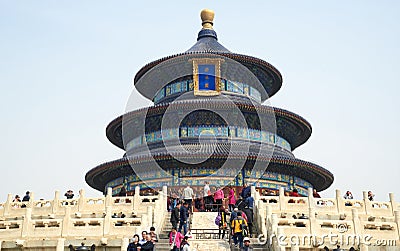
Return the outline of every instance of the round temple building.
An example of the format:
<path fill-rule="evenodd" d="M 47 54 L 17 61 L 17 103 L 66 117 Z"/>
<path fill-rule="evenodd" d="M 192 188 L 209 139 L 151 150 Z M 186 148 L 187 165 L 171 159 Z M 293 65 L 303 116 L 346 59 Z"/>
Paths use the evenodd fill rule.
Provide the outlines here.
<path fill-rule="evenodd" d="M 177 190 L 189 185 L 199 192 L 207 180 L 212 187 L 223 187 L 227 186 L 240 187 L 246 183 L 254 185 L 261 191 L 277 191 L 281 187 L 288 191 L 296 188 L 300 194 L 306 195 L 309 188 L 314 188 L 318 191 L 324 190 L 332 184 L 334 175 L 319 165 L 296 158 L 292 151 L 306 142 L 312 133 L 311 125 L 302 117 L 292 112 L 269 106 L 268 99 L 278 92 L 282 84 L 282 77 L 279 71 L 269 63 L 255 57 L 233 53 L 218 42 L 216 33 L 213 28 L 214 13 L 209 10 L 202 10 L 201 15 L 203 29 L 198 33 L 197 42 L 185 52 L 160 59 L 147 64 L 139 70 L 134 79 L 135 87 L 142 95 L 154 102 L 153 106 L 135 110 L 127 108 L 125 113 L 115 119 L 107 126 L 106 134 L 111 143 L 125 151 L 123 158 L 99 165 L 86 174 L 86 182 L 92 187 L 105 193 L 108 187 L 112 188 L 113 194 L 117 194 L 123 189 L 132 194 L 137 185 L 144 191 L 150 189 L 158 190 L 163 186 Z"/>

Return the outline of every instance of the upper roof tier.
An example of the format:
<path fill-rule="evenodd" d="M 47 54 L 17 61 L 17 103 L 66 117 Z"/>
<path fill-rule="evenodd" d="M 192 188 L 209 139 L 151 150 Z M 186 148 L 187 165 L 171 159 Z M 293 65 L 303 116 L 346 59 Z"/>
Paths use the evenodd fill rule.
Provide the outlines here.
<path fill-rule="evenodd" d="M 201 12 L 202 23 L 203 27 L 198 34 L 197 42 L 188 50 L 185 52 L 162 58 L 147 64 L 138 71 L 134 79 L 135 87 L 142 95 L 151 100 L 154 98 L 158 91 L 172 80 L 171 78 L 165 81 L 159 76 L 150 76 L 153 75 L 159 75 L 159 71 L 150 71 L 163 63 L 167 63 L 168 60 L 172 60 L 172 64 L 176 65 L 177 58 L 183 57 L 187 60 L 179 60 L 187 63 L 189 57 L 201 57 L 202 54 L 209 54 L 218 55 L 235 61 L 246 67 L 258 79 L 265 91 L 261 91 L 261 100 L 264 101 L 275 94 L 282 87 L 282 76 L 276 68 L 267 62 L 255 57 L 233 53 L 218 42 L 217 35 L 213 28 L 213 24 L 214 12 L 206 9 Z M 152 81 L 141 81 L 146 74 Z M 180 66 L 172 69 L 183 68 L 181 64 Z M 177 79 L 183 76 L 176 76 Z M 156 79 L 159 81 L 154 81 Z"/>

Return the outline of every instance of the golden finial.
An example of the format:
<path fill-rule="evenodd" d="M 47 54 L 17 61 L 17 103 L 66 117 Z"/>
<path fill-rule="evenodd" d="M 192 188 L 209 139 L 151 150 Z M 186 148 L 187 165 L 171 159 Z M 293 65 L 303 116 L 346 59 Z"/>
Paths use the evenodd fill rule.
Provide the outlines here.
<path fill-rule="evenodd" d="M 201 12 L 200 17 L 201 15 L 203 29 L 211 29 L 212 31 L 213 27 L 214 11 L 209 9 L 203 9 Z"/>

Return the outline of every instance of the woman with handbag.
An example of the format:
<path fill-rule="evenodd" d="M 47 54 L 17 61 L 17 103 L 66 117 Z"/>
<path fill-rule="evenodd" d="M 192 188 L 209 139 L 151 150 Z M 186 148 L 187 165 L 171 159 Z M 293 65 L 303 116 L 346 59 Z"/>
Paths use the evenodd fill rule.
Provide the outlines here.
<path fill-rule="evenodd" d="M 179 231 L 178 233 L 176 228 L 172 228 L 171 233 L 170 231 L 169 238 L 170 250 L 173 251 L 179 251 L 180 249 L 181 243 L 184 237 Z"/>

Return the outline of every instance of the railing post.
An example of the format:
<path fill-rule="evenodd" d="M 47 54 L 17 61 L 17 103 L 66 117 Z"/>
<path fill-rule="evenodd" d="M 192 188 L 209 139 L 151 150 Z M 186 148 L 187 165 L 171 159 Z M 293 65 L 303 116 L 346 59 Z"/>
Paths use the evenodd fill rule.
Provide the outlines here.
<path fill-rule="evenodd" d="M 396 224 L 397 222 L 398 237 L 399 240 L 400 238 L 400 211 L 394 211 L 395 219 Z"/>
<path fill-rule="evenodd" d="M 252 196 L 255 200 L 256 196 L 255 194 L 256 194 L 255 186 L 252 185 L 251 188 L 251 198 Z"/>
<path fill-rule="evenodd" d="M 371 203 L 368 198 L 368 194 L 367 191 L 363 191 L 363 200 L 365 211 L 365 212 L 368 216 L 371 212 L 370 207 L 371 209 Z"/>
<path fill-rule="evenodd" d="M 109 234 L 111 225 L 112 211 L 112 206 L 106 206 L 106 213 L 104 218 L 103 227 L 103 236 L 107 236 Z"/>
<path fill-rule="evenodd" d="M 277 235 L 278 233 L 277 234 L 278 224 L 278 218 L 277 214 L 272 214 L 271 217 L 271 224 L 272 234 L 273 234 Z"/>
<path fill-rule="evenodd" d="M 286 251 L 286 246 L 282 245 L 281 246 L 280 240 L 281 240 L 280 236 L 285 236 L 284 229 L 282 228 L 277 227 L 276 232 L 276 238 L 277 242 L 276 240 L 273 250 L 282 251 Z"/>
<path fill-rule="evenodd" d="M 352 208 L 352 217 L 354 228 L 354 235 L 357 236 L 361 236 L 362 233 L 361 222 L 359 218 L 358 210 L 356 208 Z"/>
<path fill-rule="evenodd" d="M 31 228 L 31 224 L 32 208 L 28 207 L 27 206 L 25 213 L 25 215 L 23 220 L 22 233 L 21 237 L 24 238 L 28 236 L 29 236 Z"/>
<path fill-rule="evenodd" d="M 167 186 L 163 186 L 162 188 L 162 192 L 163 196 L 162 197 L 163 199 L 162 208 L 163 206 L 162 210 L 165 211 L 166 211 L 167 205 L 168 194 L 168 190 Z"/>
<path fill-rule="evenodd" d="M 12 199 L 13 201 L 12 194 L 8 194 L 7 199 L 7 200 L 4 206 L 4 210 L 3 214 L 4 216 L 8 216 L 10 214 Z"/>
<path fill-rule="evenodd" d="M 335 192 L 336 202 L 337 208 L 337 212 L 339 215 L 343 214 L 344 209 L 344 205 L 343 200 L 341 196 L 341 191 L 338 189 L 336 189 Z"/>
<path fill-rule="evenodd" d="M 52 212 L 53 214 L 58 212 L 59 204 L 59 196 L 60 192 L 57 190 L 56 189 L 55 194 L 52 204 Z"/>
<path fill-rule="evenodd" d="M 138 210 L 140 203 L 140 187 L 138 186 L 135 187 L 134 202 L 134 211 L 136 212 Z"/>
<path fill-rule="evenodd" d="M 286 211 L 286 204 L 284 198 L 285 198 L 284 189 L 285 188 L 281 187 L 279 189 L 279 208 L 281 212 L 282 213 L 285 209 Z"/>
<path fill-rule="evenodd" d="M 109 187 L 108 186 L 106 195 L 105 200 L 105 208 L 107 208 L 107 207 L 112 205 L 112 189 L 113 188 Z"/>
<path fill-rule="evenodd" d="M 78 211 L 83 211 L 85 204 L 85 193 L 84 189 L 80 189 L 82 190 L 79 190 L 78 208 Z"/>
<path fill-rule="evenodd" d="M 150 225 L 146 228 L 149 229 L 149 227 L 153 226 L 153 210 L 152 206 L 148 206 L 147 209 L 147 210 L 148 225 Z"/>
<path fill-rule="evenodd" d="M 64 237 L 68 237 L 69 235 L 69 230 L 71 218 L 71 208 L 69 207 L 65 207 L 65 213 L 62 224 L 62 232 L 61 236 Z"/>
<path fill-rule="evenodd" d="M 30 198 L 28 202 L 27 203 L 27 208 L 33 208 L 34 206 L 34 200 L 35 196 L 34 192 L 30 192 Z"/>
<path fill-rule="evenodd" d="M 313 196 L 313 190 L 312 188 L 308 188 L 308 207 L 309 209 L 314 208 L 315 208 L 316 202 L 315 204 L 315 200 Z"/>
<path fill-rule="evenodd" d="M 56 251 L 64 251 L 65 249 L 64 247 L 65 243 L 65 239 L 63 238 L 59 238 L 57 241 Z"/>
<path fill-rule="evenodd" d="M 394 193 L 389 193 L 389 198 L 391 205 L 392 209 L 392 213 L 394 216 L 395 211 L 397 211 L 398 210 L 396 200 L 395 202 L 395 198 Z"/>

